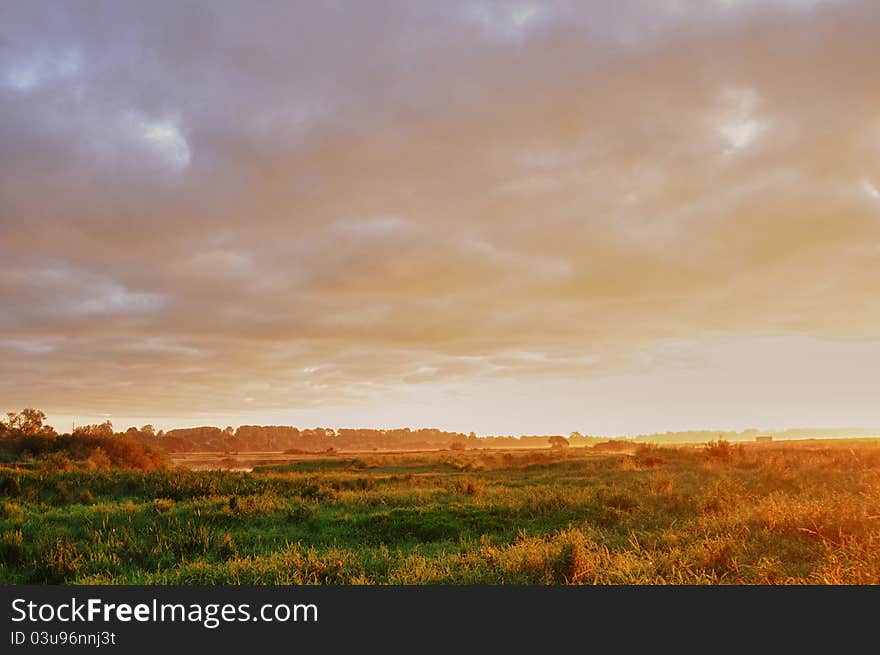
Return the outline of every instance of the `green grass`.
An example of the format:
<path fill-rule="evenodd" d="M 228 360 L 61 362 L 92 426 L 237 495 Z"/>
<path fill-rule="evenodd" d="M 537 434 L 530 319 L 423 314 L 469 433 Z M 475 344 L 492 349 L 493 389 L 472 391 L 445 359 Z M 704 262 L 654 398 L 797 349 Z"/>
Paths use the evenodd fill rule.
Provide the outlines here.
<path fill-rule="evenodd" d="M 880 448 L 825 444 L 749 446 L 726 449 L 661 449 L 643 446 L 635 455 L 589 453 L 589 449 L 553 454 L 548 451 L 508 453 L 478 451 L 336 457 L 257 469 L 252 473 L 171 471 L 47 471 L 38 467 L 0 468 L 0 582 L 87 584 L 443 584 L 880 583 Z"/>

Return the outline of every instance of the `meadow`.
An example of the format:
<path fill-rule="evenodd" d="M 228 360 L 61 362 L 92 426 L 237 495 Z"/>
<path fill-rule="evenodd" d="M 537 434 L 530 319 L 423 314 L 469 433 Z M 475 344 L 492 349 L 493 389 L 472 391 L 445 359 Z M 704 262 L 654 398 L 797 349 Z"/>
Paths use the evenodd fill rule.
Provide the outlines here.
<path fill-rule="evenodd" d="M 484 450 L 329 455 L 254 467 L 253 471 L 133 470 L 56 470 L 19 460 L 0 463 L 0 583 L 14 584 L 860 584 L 880 582 L 880 443 L 869 441 L 828 441 L 733 445 L 724 442 L 675 448 L 644 445 L 620 453 L 592 447 L 511 452 Z"/>

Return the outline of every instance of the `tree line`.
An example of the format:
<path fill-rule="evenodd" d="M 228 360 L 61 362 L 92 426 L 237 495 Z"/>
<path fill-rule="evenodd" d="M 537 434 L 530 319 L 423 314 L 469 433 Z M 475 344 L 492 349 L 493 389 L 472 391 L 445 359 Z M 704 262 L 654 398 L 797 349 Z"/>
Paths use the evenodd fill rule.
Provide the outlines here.
<path fill-rule="evenodd" d="M 150 424 L 117 432 L 110 420 L 102 423 L 78 426 L 66 436 L 103 438 L 122 437 L 169 452 L 325 452 L 331 450 L 396 450 L 498 448 L 539 448 L 593 445 L 603 439 L 574 432 L 567 437 L 560 435 L 478 436 L 473 431 L 468 434 L 431 428 L 413 429 L 407 427 L 394 429 L 344 428 L 337 429 L 320 427 L 303 429 L 291 426 L 243 425 L 237 428 L 209 426 L 164 430 L 157 430 Z M 32 407 L 18 412 L 8 412 L 5 420 L 0 420 L 0 435 L 49 439 L 66 435 L 58 435 L 53 428 L 45 423 L 46 414 Z"/>
<path fill-rule="evenodd" d="M 8 412 L 5 419 L 0 420 L 0 454 L 16 461 L 33 457 L 43 469 L 57 470 L 131 468 L 145 470 L 155 470 L 165 467 L 167 456 L 161 448 L 134 438 L 128 434 L 114 433 L 111 421 L 78 427 L 70 433 L 58 434 L 53 427 L 45 423 L 46 416 L 43 411 L 32 408 L 26 408 L 20 412 Z"/>

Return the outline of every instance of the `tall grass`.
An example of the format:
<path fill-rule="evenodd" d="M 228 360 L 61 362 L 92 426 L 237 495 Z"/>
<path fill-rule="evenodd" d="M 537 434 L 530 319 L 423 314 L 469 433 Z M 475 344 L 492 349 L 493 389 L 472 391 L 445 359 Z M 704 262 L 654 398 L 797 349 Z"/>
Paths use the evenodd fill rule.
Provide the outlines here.
<path fill-rule="evenodd" d="M 728 447 L 716 443 L 703 448 L 661 448 L 644 445 L 628 453 L 580 450 L 508 453 L 471 451 L 326 459 L 258 469 L 253 473 L 184 471 L 54 470 L 9 465 L 0 469 L 0 583 L 286 584 L 823 584 L 880 583 L 880 449 L 819 444 Z"/>

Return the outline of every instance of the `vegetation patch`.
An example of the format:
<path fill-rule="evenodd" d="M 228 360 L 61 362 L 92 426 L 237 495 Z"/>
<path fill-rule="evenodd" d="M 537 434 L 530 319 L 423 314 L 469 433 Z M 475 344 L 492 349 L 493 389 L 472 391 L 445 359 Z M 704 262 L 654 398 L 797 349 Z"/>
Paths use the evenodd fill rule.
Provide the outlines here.
<path fill-rule="evenodd" d="M 701 447 L 638 446 L 629 453 L 610 448 L 559 448 L 536 452 L 438 451 L 434 453 L 302 456 L 294 465 L 265 467 L 252 472 L 117 467 L 119 448 L 100 446 L 112 463 L 88 465 L 89 445 L 23 452 L 17 444 L 6 451 L 20 454 L 0 462 L 0 582 L 7 584 L 431 584 L 703 584 L 880 583 L 880 445 L 833 444 L 727 446 L 717 442 Z"/>

